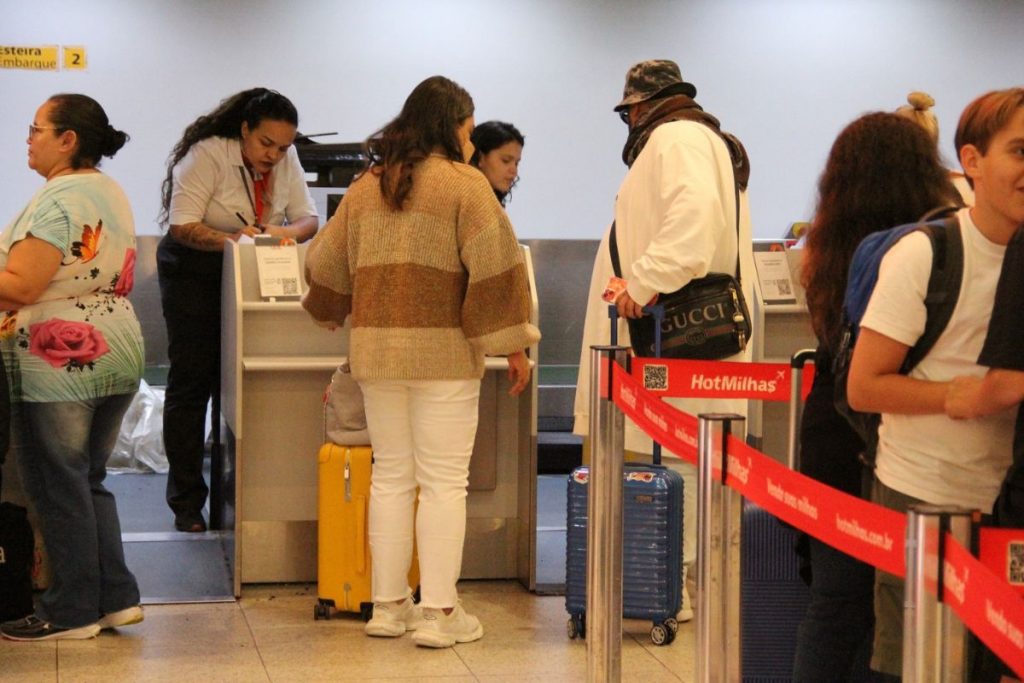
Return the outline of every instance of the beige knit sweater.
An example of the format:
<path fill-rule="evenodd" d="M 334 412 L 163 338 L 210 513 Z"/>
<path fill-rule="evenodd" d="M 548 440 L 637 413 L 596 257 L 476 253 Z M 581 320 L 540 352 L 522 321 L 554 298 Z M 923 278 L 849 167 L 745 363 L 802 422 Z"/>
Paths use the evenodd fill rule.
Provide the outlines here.
<path fill-rule="evenodd" d="M 354 379 L 469 379 L 483 376 L 485 355 L 505 355 L 522 350 L 541 338 L 538 329 L 529 322 L 530 306 L 527 277 L 521 251 L 509 220 L 483 175 L 475 168 L 431 155 L 414 169 L 413 186 L 402 211 L 395 211 L 383 201 L 378 178 L 368 172 L 351 185 L 336 212 L 308 250 L 306 272 L 309 288 L 302 305 L 318 322 L 340 324 L 351 314 L 350 362 Z"/>

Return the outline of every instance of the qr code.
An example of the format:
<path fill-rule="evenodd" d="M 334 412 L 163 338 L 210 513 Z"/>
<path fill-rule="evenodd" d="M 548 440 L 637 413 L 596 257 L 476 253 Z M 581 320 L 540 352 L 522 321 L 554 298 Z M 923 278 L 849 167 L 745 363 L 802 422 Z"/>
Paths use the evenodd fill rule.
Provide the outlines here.
<path fill-rule="evenodd" d="M 285 295 L 295 295 L 299 294 L 298 287 L 298 282 L 296 278 L 282 278 L 282 290 Z"/>
<path fill-rule="evenodd" d="M 781 279 L 773 281 L 773 282 L 781 296 L 791 296 L 792 294 L 791 282 L 787 279 Z"/>
<path fill-rule="evenodd" d="M 644 388 L 653 391 L 666 391 L 668 388 L 668 368 L 664 365 L 648 364 L 644 366 L 643 378 Z"/>
<path fill-rule="evenodd" d="M 1008 556 L 1007 579 L 1010 584 L 1019 585 L 1024 585 L 1024 542 L 1019 541 L 1008 543 Z"/>

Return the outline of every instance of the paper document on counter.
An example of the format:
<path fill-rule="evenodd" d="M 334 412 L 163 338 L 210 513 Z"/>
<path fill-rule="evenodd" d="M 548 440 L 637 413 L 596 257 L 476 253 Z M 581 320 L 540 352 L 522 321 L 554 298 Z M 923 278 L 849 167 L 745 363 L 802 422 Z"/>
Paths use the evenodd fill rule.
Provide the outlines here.
<path fill-rule="evenodd" d="M 300 272 L 297 246 L 293 244 L 282 246 L 279 240 L 272 239 L 272 245 L 257 237 L 255 251 L 261 299 L 299 299 L 301 295 Z"/>

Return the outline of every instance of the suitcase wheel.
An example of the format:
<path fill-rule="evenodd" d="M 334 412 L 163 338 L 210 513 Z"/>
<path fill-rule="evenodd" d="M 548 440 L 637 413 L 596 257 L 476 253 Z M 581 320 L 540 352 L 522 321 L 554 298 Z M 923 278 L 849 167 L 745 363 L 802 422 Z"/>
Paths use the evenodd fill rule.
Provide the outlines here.
<path fill-rule="evenodd" d="M 373 615 L 373 603 L 371 602 L 360 603 L 360 615 L 361 619 L 365 622 L 369 622 Z"/>
<path fill-rule="evenodd" d="M 663 622 L 663 625 L 670 629 L 673 633 L 677 633 L 679 628 L 678 623 L 676 619 L 670 617 Z"/>
<path fill-rule="evenodd" d="M 662 646 L 667 645 L 674 641 L 676 635 L 676 631 L 672 629 L 668 621 L 659 624 L 655 624 L 652 628 L 650 634 L 652 642 L 658 646 Z"/>
<path fill-rule="evenodd" d="M 567 623 L 567 634 L 570 639 L 585 638 L 586 631 L 585 626 L 585 615 L 580 614 L 578 615 L 571 615 Z"/>
<path fill-rule="evenodd" d="M 317 604 L 314 607 L 314 620 L 319 620 L 321 619 L 330 620 L 333 605 L 333 601 L 319 600 Z"/>

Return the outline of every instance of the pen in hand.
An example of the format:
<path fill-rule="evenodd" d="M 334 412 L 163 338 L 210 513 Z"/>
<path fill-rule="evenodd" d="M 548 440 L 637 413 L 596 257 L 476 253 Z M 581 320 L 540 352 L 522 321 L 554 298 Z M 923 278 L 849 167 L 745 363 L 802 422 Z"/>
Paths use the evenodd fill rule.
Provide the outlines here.
<path fill-rule="evenodd" d="M 244 227 L 248 227 L 249 223 L 241 213 L 236 211 L 235 214 Z M 262 234 L 264 229 L 262 225 L 257 221 L 254 225 Z"/>

